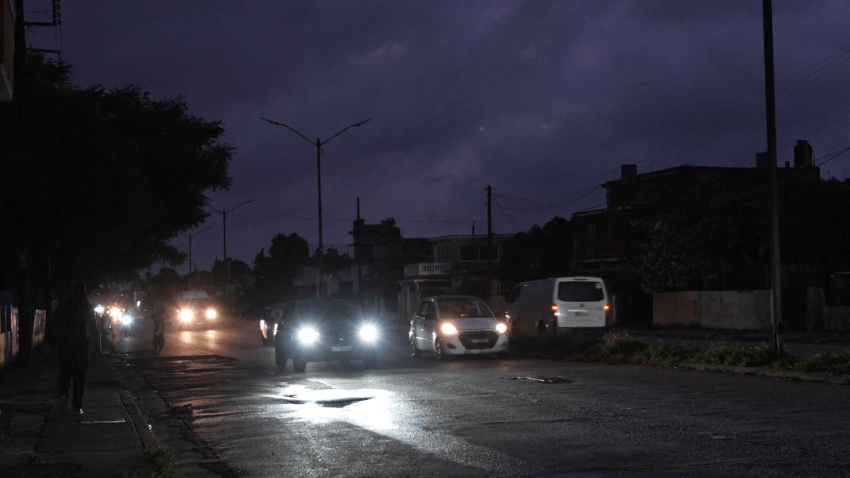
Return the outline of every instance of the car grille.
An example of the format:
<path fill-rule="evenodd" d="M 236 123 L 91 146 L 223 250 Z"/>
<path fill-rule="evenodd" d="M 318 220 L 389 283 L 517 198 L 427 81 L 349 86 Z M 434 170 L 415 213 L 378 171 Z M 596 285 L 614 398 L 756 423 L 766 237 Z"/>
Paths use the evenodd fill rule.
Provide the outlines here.
<path fill-rule="evenodd" d="M 348 330 L 330 330 L 327 335 L 328 345 L 334 346 L 338 346 L 351 345 L 355 342 L 352 332 Z"/>
<path fill-rule="evenodd" d="M 487 331 L 485 332 L 464 332 L 459 335 L 459 339 L 462 345 L 467 349 L 486 349 L 494 347 L 498 339 L 498 333 L 491 331 Z"/>

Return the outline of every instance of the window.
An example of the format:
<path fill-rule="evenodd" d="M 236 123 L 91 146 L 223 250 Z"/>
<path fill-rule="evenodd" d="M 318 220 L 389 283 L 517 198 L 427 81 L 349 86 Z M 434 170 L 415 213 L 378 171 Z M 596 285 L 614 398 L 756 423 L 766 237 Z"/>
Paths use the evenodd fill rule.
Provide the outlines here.
<path fill-rule="evenodd" d="M 603 284 L 595 281 L 589 282 L 568 281 L 558 283 L 558 300 L 566 302 L 597 302 L 604 300 L 603 291 Z"/>
<path fill-rule="evenodd" d="M 488 246 L 461 246 L 460 251 L 460 261 L 484 261 L 488 260 Z M 490 252 L 489 257 L 490 260 L 498 260 L 498 248 L 495 246 L 489 249 Z"/>
<path fill-rule="evenodd" d="M 435 249 L 435 262 L 441 263 L 445 263 L 450 262 L 449 257 L 449 246 L 436 246 Z"/>

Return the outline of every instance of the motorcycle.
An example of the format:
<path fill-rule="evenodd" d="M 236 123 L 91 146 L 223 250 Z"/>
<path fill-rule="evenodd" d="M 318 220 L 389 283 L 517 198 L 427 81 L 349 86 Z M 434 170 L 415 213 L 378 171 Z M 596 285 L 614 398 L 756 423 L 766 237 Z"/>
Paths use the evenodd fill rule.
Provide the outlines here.
<path fill-rule="evenodd" d="M 132 314 L 128 312 L 121 315 L 119 320 L 120 326 L 120 330 L 124 337 L 129 337 L 132 333 L 134 318 Z"/>

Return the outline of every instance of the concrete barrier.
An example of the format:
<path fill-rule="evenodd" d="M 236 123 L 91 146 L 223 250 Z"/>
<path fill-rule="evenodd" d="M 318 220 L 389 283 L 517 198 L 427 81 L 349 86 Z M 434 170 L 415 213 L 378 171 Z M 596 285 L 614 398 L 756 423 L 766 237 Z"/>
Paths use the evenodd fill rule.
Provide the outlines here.
<path fill-rule="evenodd" d="M 772 292 L 768 290 L 755 290 L 751 291 L 690 291 L 659 293 L 653 295 L 653 325 L 668 326 L 674 325 L 695 326 L 712 329 L 751 330 L 769 330 L 771 322 Z"/>

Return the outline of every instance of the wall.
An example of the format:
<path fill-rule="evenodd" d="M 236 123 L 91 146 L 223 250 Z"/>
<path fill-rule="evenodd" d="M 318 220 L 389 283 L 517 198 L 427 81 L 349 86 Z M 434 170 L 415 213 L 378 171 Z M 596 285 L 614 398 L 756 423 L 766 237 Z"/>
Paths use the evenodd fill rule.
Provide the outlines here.
<path fill-rule="evenodd" d="M 694 291 L 674 292 L 655 294 L 653 298 L 653 325 L 686 325 L 714 329 L 751 330 L 769 330 L 771 326 L 772 293 L 768 290 L 756 290 L 754 291 Z"/>
<path fill-rule="evenodd" d="M 824 289 L 819 287 L 809 287 L 807 291 L 807 331 L 812 332 L 850 332 L 850 306 L 827 306 L 826 303 Z"/>
<path fill-rule="evenodd" d="M 684 292 L 672 292 L 653 294 L 653 325 L 667 326 L 674 325 L 684 325 L 695 326 L 699 324 L 699 291 L 688 291 Z"/>
<path fill-rule="evenodd" d="M 771 330 L 772 291 L 767 290 L 757 290 L 753 291 L 700 291 L 700 326 L 705 328 L 746 330 Z"/>

